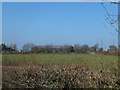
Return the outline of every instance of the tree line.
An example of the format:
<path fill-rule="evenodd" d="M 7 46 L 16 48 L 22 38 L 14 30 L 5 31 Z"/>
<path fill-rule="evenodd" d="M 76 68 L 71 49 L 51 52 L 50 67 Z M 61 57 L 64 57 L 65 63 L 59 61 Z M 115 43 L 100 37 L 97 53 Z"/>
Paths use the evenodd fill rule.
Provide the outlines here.
<path fill-rule="evenodd" d="M 114 50 L 114 52 L 118 51 L 118 49 L 115 45 L 111 45 L 110 44 L 109 49 L 105 50 L 102 49 L 104 48 L 100 48 L 98 44 L 96 44 L 90 47 L 90 46 L 86 44 L 82 45 L 78 44 L 72 45 L 67 44 L 63 45 L 35 45 L 31 43 L 28 43 L 22 46 L 24 47 L 20 50 L 17 49 L 17 45 L 15 44 L 5 45 L 7 44 L 1 44 L 0 47 L 0 52 L 5 53 L 69 53 L 73 52 L 78 53 L 83 53 L 87 54 L 91 53 L 89 54 L 101 53 L 101 52 L 105 53 L 113 51 L 112 52 L 112 54 Z"/>

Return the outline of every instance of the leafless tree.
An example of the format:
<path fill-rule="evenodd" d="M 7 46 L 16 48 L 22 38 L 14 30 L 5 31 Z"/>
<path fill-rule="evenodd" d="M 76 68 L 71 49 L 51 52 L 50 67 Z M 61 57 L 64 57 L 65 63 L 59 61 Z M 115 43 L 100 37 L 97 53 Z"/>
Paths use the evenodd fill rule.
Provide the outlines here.
<path fill-rule="evenodd" d="M 116 32 L 120 32 L 119 28 L 120 24 L 119 26 L 120 19 L 120 17 L 119 13 L 120 15 L 119 8 L 120 1 L 116 2 L 114 2 L 114 0 L 113 1 L 107 0 L 103 0 L 101 1 L 109 2 L 113 5 L 118 5 L 118 15 L 111 14 L 106 7 L 103 2 L 101 4 L 105 12 L 105 21 L 109 23 Z"/>
<path fill-rule="evenodd" d="M 35 44 L 30 43 L 26 43 L 28 44 L 23 45 L 23 52 L 27 52 L 31 51 L 31 50 L 34 45 Z"/>

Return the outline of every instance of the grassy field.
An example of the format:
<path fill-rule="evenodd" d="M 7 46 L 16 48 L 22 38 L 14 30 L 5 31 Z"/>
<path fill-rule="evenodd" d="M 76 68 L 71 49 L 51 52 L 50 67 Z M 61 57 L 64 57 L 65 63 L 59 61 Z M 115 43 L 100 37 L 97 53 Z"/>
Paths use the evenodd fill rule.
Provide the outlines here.
<path fill-rule="evenodd" d="M 15 82 L 18 80 L 13 77 L 12 77 L 15 70 L 18 74 L 22 79 L 24 74 L 28 76 L 28 72 L 30 75 L 36 72 L 42 71 L 42 74 L 38 75 L 37 73 L 38 76 L 42 75 L 44 76 L 38 77 L 33 75 L 31 77 L 35 78 L 36 77 L 37 79 L 37 80 L 42 77 L 42 79 L 39 79 L 44 81 L 45 85 L 41 84 L 37 86 L 40 87 L 48 87 L 52 88 L 57 87 L 66 87 L 65 84 L 66 86 L 65 82 L 67 81 L 67 87 L 80 87 L 84 88 L 89 87 L 115 87 L 119 88 L 119 84 L 115 84 L 119 82 L 118 79 L 117 75 L 118 71 L 118 56 L 103 55 L 91 54 L 77 54 L 73 53 L 67 54 L 47 54 L 41 53 L 43 54 L 7 54 L 2 56 L 3 70 L 4 77 L 3 78 L 3 86 L 11 87 L 15 87 L 17 85 L 11 84 L 13 82 L 10 82 L 11 78 Z M 28 80 L 33 84 L 29 86 L 28 83 L 25 83 L 25 80 L 24 82 L 26 86 L 23 85 L 18 83 L 18 86 L 25 87 L 36 87 L 37 83 L 36 85 L 35 82 L 40 83 L 39 81 L 31 82 L 31 79 L 27 78 L 27 79 L 24 78 L 26 81 Z M 75 80 L 75 81 L 72 82 L 71 80 L 74 76 Z M 70 78 L 70 80 L 65 78 L 64 76 L 66 76 Z M 51 83 L 45 82 L 45 81 L 49 81 L 53 83 Z M 24 72 L 20 73 L 21 70 L 26 72 Z M 89 82 L 86 82 L 86 80 L 89 80 Z M 54 83 L 54 79 L 53 78 L 56 78 Z M 47 76 L 45 74 L 47 71 Z M 56 75 L 58 76 L 54 76 L 54 74 Z M 62 84 L 64 81 L 64 85 Z M 62 76 L 59 75 L 63 74 L 62 75 Z M 48 78 L 45 77 L 47 77 L 48 75 Z M 60 82 L 59 80 L 60 77 Z M 14 68 L 14 72 L 13 70 Z M 11 74 L 12 72 L 12 76 Z M 82 81 L 81 79 L 82 77 Z"/>
<path fill-rule="evenodd" d="M 75 64 L 79 65 L 83 65 L 87 66 L 92 69 L 97 70 L 98 70 L 102 68 L 109 69 L 111 70 L 117 68 L 118 64 L 117 66 L 118 62 L 118 56 L 101 55 L 97 55 L 81 54 L 77 54 L 71 53 L 73 54 L 13 54 L 3 55 L 3 65 L 13 65 L 11 66 L 17 65 L 15 66 L 22 65 L 41 65 L 45 64 L 54 65 L 73 65 L 73 64 L 77 65 Z"/>

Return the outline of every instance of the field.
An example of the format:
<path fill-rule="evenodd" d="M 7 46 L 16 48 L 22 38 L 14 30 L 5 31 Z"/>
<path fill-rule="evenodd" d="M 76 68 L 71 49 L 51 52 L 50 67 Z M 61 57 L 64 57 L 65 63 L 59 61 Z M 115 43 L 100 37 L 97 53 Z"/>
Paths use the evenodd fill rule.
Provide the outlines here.
<path fill-rule="evenodd" d="M 93 54 L 77 54 L 73 53 L 65 54 L 48 54 L 43 53 L 39 54 L 5 54 L 2 56 L 3 70 L 3 87 L 13 88 L 17 87 L 24 88 L 39 88 L 37 87 L 44 88 L 90 88 L 115 88 L 119 89 L 120 87 L 120 79 L 118 76 L 118 56 L 103 55 Z"/>

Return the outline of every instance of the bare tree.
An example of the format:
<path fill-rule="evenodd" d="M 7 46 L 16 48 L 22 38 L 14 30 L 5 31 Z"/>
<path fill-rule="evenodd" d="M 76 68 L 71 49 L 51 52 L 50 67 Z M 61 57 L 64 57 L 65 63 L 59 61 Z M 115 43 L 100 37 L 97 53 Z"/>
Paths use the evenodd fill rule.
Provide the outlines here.
<path fill-rule="evenodd" d="M 24 44 L 23 47 L 23 52 L 27 52 L 31 51 L 33 46 L 35 45 L 31 43 L 26 43 L 28 44 Z"/>
<path fill-rule="evenodd" d="M 111 14 L 106 7 L 103 2 L 101 4 L 105 12 L 105 21 L 109 23 L 109 25 L 111 25 L 113 29 L 117 32 L 119 32 L 119 28 L 118 27 L 120 20 L 119 9 L 118 11 L 118 15 Z M 112 2 L 108 1 L 113 5 L 116 5 L 120 4 L 120 0 L 119 2 Z M 107 0 L 103 0 L 105 1 Z"/>
<path fill-rule="evenodd" d="M 17 49 L 17 45 L 15 44 L 10 44 L 10 48 L 14 50 L 15 52 Z"/>
<path fill-rule="evenodd" d="M 86 44 L 85 44 L 81 46 L 79 51 L 81 52 L 79 53 L 88 53 L 90 49 L 88 45 Z"/>
<path fill-rule="evenodd" d="M 117 50 L 117 47 L 114 45 L 110 45 L 109 48 L 110 51 Z"/>
<path fill-rule="evenodd" d="M 118 40 L 118 48 L 120 51 L 120 9 L 119 11 L 120 7 L 120 0 L 115 1 L 113 0 L 109 1 L 111 0 L 103 0 L 101 1 L 109 2 L 113 5 L 118 5 L 118 14 L 114 15 L 109 12 L 108 11 L 104 4 L 102 2 L 101 4 L 106 14 L 105 19 L 107 23 L 108 21 L 108 23 L 116 33 L 116 35 L 112 33 L 111 33 L 113 37 L 113 43 L 114 43 L 114 37 L 117 36 Z M 106 27 L 104 24 L 105 28 L 106 28 Z M 107 29 L 108 29 L 108 28 L 107 27 Z M 113 45 L 114 45 L 114 44 L 113 44 Z"/>
<path fill-rule="evenodd" d="M 94 45 L 95 46 L 90 47 L 90 51 L 92 52 L 96 52 L 98 48 L 98 43 Z"/>
<path fill-rule="evenodd" d="M 80 45 L 79 44 L 75 44 L 74 47 L 74 52 L 79 53 L 80 53 Z"/>

